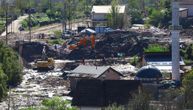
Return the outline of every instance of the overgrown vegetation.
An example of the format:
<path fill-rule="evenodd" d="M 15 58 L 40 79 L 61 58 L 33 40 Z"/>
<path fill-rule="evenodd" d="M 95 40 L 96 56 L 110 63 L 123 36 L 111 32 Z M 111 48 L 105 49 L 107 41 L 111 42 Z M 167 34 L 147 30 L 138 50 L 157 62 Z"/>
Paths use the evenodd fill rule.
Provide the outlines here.
<path fill-rule="evenodd" d="M 165 46 L 157 44 L 150 44 L 146 49 L 145 47 L 144 52 L 148 52 L 146 53 L 153 52 L 169 52 L 169 48 Z"/>
<path fill-rule="evenodd" d="M 0 100 L 6 96 L 8 87 L 12 86 L 16 86 L 16 85 L 20 84 L 20 83 L 22 80 L 22 66 L 20 62 L 19 61 L 19 57 L 11 48 L 7 47 L 4 43 L 0 42 Z"/>
<path fill-rule="evenodd" d="M 5 24 L 6 23 L 2 20 L 0 20 L 0 33 L 3 32 Z"/>
<path fill-rule="evenodd" d="M 187 65 L 192 64 L 193 64 L 193 45 L 191 44 L 189 45 L 182 45 L 184 46 L 180 49 L 182 50 L 180 51 L 182 56 L 184 60 Z"/>
<path fill-rule="evenodd" d="M 156 6 L 151 7 L 147 7 L 148 13 L 148 17 L 146 18 L 148 18 L 146 23 L 150 24 L 157 27 L 164 28 L 162 27 L 166 28 L 170 25 L 171 17 L 171 12 L 172 14 L 171 7 L 171 0 L 162 0 L 156 4 L 154 5 Z"/>
<path fill-rule="evenodd" d="M 52 19 L 50 19 L 50 18 L 47 14 L 41 13 L 36 13 L 37 14 L 33 14 L 31 17 L 31 25 L 32 27 L 41 26 L 47 25 L 51 23 L 59 22 L 60 21 L 58 17 L 52 17 Z M 26 19 L 21 22 L 23 28 L 27 29 L 28 28 L 29 20 L 28 18 Z"/>
<path fill-rule="evenodd" d="M 119 13 L 120 9 L 119 8 L 119 1 L 117 0 L 112 0 L 111 4 L 111 8 L 110 12 L 107 16 L 108 22 L 108 26 L 115 29 L 118 28 L 122 28 L 124 23 L 127 23 L 123 21 L 123 19 L 124 15 Z"/>
<path fill-rule="evenodd" d="M 44 99 L 42 102 L 42 103 L 41 107 L 28 107 L 30 108 L 20 109 L 23 110 L 77 110 L 75 107 L 71 107 L 71 104 L 70 106 L 71 102 L 70 101 L 62 100 L 64 99 L 57 97 L 53 97 L 55 98 L 48 99 Z"/>

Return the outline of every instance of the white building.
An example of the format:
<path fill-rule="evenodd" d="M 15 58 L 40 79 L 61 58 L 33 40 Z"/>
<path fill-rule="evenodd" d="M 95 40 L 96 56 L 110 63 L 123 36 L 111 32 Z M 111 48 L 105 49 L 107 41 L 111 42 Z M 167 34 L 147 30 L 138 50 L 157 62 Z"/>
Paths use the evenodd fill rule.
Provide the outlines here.
<path fill-rule="evenodd" d="M 111 13 L 111 10 L 112 6 L 110 5 L 96 5 L 98 6 L 93 6 L 91 13 L 92 13 L 91 18 L 93 26 L 96 26 L 99 22 L 99 24 L 103 24 L 103 26 L 107 24 L 107 15 Z M 125 22 L 126 18 L 126 6 L 124 5 L 119 5 L 118 7 L 119 15 L 120 13 L 123 17 L 124 15 L 123 19 Z"/>

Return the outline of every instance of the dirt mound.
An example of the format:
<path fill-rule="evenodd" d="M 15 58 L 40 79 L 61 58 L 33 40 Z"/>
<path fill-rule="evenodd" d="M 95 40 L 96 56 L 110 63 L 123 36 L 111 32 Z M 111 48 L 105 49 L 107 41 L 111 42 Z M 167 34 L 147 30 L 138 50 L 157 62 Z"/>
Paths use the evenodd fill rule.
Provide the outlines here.
<path fill-rule="evenodd" d="M 55 58 L 59 56 L 57 51 L 48 46 L 46 43 L 36 42 L 22 42 L 24 43 L 20 43 L 17 48 L 17 49 L 21 55 L 24 60 L 28 62 L 31 62 L 35 60 L 36 59 L 40 59 L 42 55 L 42 51 L 44 46 L 46 47 L 46 52 L 48 57 L 53 57 Z"/>
<path fill-rule="evenodd" d="M 139 54 L 143 51 L 143 47 L 147 45 L 146 43 L 137 39 L 137 36 L 139 36 L 139 34 L 134 32 L 120 32 L 116 33 L 109 33 L 104 35 L 97 39 L 97 43 L 96 43 L 94 51 L 89 45 L 86 47 L 80 47 L 71 52 L 68 56 L 68 58 L 74 60 L 81 59 L 86 58 L 84 59 L 102 58 L 117 57 L 126 56 L 130 56 L 134 55 Z"/>

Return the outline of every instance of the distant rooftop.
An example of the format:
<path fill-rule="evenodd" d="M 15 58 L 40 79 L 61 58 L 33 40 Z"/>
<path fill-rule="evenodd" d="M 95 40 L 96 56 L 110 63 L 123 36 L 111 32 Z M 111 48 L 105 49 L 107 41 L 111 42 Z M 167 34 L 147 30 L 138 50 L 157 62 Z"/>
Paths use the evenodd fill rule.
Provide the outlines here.
<path fill-rule="evenodd" d="M 106 13 L 104 14 L 109 13 L 110 13 L 111 9 L 111 5 L 96 5 L 98 6 L 93 6 L 92 11 L 92 13 Z M 118 5 L 119 13 L 125 13 L 125 10 L 126 6 L 124 5 L 120 5 L 119 7 Z"/>
<path fill-rule="evenodd" d="M 193 4 L 193 0 L 179 0 L 180 4 L 183 5 L 192 5 Z"/>
<path fill-rule="evenodd" d="M 112 67 L 106 66 L 96 66 L 84 65 L 80 65 L 72 71 L 71 70 L 71 74 L 68 76 L 75 77 L 90 77 L 97 78 L 106 71 L 110 68 Z"/>

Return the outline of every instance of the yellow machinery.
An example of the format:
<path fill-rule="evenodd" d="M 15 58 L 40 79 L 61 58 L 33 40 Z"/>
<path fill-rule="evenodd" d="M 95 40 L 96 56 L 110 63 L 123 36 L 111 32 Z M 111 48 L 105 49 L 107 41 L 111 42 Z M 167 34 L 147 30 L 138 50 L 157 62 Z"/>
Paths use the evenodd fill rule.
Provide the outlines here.
<path fill-rule="evenodd" d="M 55 67 L 55 62 L 53 58 L 47 58 L 46 52 L 46 48 L 44 45 L 42 52 L 42 59 L 40 59 L 36 60 L 34 65 L 34 69 L 41 70 L 53 70 Z"/>
<path fill-rule="evenodd" d="M 40 70 L 53 70 L 55 67 L 55 62 L 53 58 L 49 58 L 46 60 L 42 60 L 42 59 L 35 61 L 35 69 Z"/>

